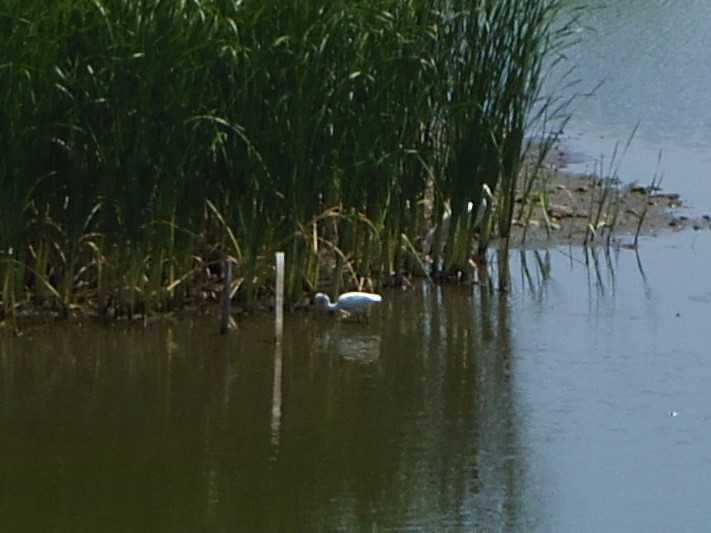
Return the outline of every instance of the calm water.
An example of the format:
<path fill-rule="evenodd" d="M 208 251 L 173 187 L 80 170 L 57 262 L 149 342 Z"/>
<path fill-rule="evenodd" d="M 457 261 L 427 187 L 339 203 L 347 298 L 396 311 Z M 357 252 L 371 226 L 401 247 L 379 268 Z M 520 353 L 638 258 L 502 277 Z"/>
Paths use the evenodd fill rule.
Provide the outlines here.
<path fill-rule="evenodd" d="M 227 339 L 215 335 L 215 323 L 187 322 L 129 332 L 98 328 L 33 331 L 26 338 L 0 340 L 0 515 L 6 532 L 383 531 L 702 531 L 708 526 L 711 483 L 711 363 L 708 356 L 708 307 L 711 302 L 711 230 L 644 241 L 641 272 L 634 251 L 587 259 L 581 250 L 554 250 L 540 258 L 550 265 L 552 277 L 543 278 L 531 251 L 526 256 L 530 277 L 525 277 L 518 253 L 513 255 L 514 283 L 508 298 L 476 287 L 430 287 L 390 293 L 367 327 L 306 315 L 289 316 L 281 353 L 275 351 L 270 320 L 245 320 L 240 333 Z"/>
<path fill-rule="evenodd" d="M 609 162 L 616 142 L 625 143 L 639 121 L 639 129 L 621 168 L 621 179 L 648 184 L 656 169 L 658 153 L 661 149 L 665 189 L 680 193 L 700 211 L 711 210 L 711 65 L 711 2 L 704 0 L 614 0 L 604 2 L 605 8 L 596 10 L 584 19 L 583 25 L 592 29 L 580 32 L 585 42 L 568 52 L 571 62 L 578 66 L 572 78 L 581 80 L 575 91 L 585 92 L 604 82 L 593 97 L 579 99 L 574 106 L 575 116 L 566 131 L 565 147 L 574 152 L 578 161 L 573 170 L 591 170 L 594 161 L 602 156 Z M 580 0 L 573 4 L 604 4 L 598 0 Z"/>

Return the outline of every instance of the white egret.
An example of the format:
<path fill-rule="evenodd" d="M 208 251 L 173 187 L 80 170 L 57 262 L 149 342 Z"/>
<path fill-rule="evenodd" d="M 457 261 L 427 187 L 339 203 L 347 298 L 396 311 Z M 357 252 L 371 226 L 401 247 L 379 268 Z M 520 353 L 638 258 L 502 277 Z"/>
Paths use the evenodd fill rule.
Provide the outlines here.
<path fill-rule="evenodd" d="M 382 302 L 382 297 L 378 294 L 355 291 L 341 294 L 337 299 L 335 303 L 332 303 L 328 295 L 320 292 L 315 294 L 313 298 L 314 304 L 323 309 L 333 312 L 340 311 L 353 316 L 365 316 L 369 308 L 374 304 Z"/>

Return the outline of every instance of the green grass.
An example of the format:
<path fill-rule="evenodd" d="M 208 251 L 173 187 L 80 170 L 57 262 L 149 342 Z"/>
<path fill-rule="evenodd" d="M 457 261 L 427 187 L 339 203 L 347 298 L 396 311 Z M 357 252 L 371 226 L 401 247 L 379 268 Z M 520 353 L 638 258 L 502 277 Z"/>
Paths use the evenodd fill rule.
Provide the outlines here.
<path fill-rule="evenodd" d="M 546 64 L 571 37 L 562 0 L 433 1 L 415 0 L 246 0 L 136 1 L 121 0 L 0 1 L 0 261 L 2 310 L 8 317 L 24 304 L 45 302 L 66 314 L 76 305 L 124 309 L 167 309 L 209 293 L 220 274 L 218 264 L 226 254 L 237 259 L 238 297 L 250 302 L 271 288 L 273 251 L 284 250 L 287 256 L 287 297 L 292 301 L 319 285 L 335 266 L 340 278 L 331 282 L 353 286 L 384 279 L 392 273 L 421 270 L 426 250 L 416 249 L 423 236 L 448 209 L 452 214 L 442 260 L 445 270 L 460 270 L 474 252 L 484 253 L 490 233 L 507 239 L 526 137 L 545 102 L 540 93 Z M 485 240 L 475 222 L 485 184 L 497 195 Z"/>

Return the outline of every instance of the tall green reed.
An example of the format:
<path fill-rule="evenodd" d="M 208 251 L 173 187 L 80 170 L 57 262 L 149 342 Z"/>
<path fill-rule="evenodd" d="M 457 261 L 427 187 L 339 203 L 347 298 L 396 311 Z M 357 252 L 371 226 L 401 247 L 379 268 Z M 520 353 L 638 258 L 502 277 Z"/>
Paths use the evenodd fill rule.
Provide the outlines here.
<path fill-rule="evenodd" d="M 1 298 L 8 312 L 27 287 L 41 285 L 55 287 L 63 303 L 117 300 L 132 308 L 137 294 L 151 307 L 163 308 L 176 302 L 176 287 L 189 300 L 189 282 L 206 283 L 220 272 L 214 265 L 226 254 L 237 258 L 242 297 L 251 302 L 270 281 L 272 251 L 287 251 L 287 294 L 292 300 L 320 281 L 319 264 L 347 272 L 349 285 L 418 267 L 414 243 L 450 209 L 452 222 L 446 241 L 445 269 L 459 269 L 471 252 L 484 185 L 501 194 L 495 218 L 499 236 L 508 236 L 512 203 L 528 122 L 539 97 L 543 60 L 567 35 L 557 26 L 562 0 L 398 1 L 197 0 L 189 2 L 107 0 L 42 2 L 4 2 L 0 16 L 0 133 L 0 149 L 9 156 L 0 160 L 0 249 L 4 280 Z"/>

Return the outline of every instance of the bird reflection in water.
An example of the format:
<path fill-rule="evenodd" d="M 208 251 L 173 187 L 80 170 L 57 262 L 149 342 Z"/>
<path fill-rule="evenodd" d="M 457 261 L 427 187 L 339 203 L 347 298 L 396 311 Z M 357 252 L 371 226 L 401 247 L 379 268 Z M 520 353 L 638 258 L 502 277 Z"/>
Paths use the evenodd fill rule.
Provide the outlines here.
<path fill-rule="evenodd" d="M 370 331 L 365 331 L 359 328 L 347 327 L 348 325 L 335 324 L 334 327 L 328 329 L 321 334 L 319 340 L 320 349 L 324 352 L 345 359 L 362 363 L 372 363 L 379 359 L 381 351 L 381 334 Z"/>

